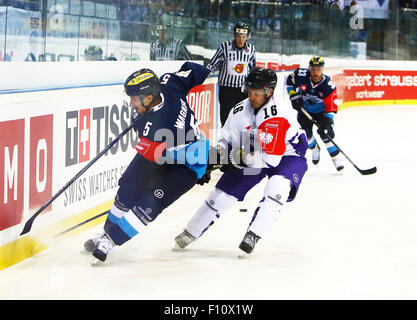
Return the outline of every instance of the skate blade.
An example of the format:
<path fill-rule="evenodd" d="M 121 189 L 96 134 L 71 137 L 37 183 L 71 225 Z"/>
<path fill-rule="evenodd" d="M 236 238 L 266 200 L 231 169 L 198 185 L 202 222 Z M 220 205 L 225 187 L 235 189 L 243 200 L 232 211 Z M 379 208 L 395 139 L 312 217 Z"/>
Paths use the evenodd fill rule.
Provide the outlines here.
<path fill-rule="evenodd" d="M 173 248 L 172 249 L 173 252 L 179 252 L 184 250 L 184 249 L 180 247 L 177 243 L 175 243 Z"/>
<path fill-rule="evenodd" d="M 251 258 L 251 254 L 248 254 L 243 252 L 239 254 L 238 255 L 238 259 L 249 259 Z"/>
<path fill-rule="evenodd" d="M 90 262 L 90 265 L 93 267 L 101 266 L 105 264 L 106 263 L 98 259 L 93 256 Z"/>

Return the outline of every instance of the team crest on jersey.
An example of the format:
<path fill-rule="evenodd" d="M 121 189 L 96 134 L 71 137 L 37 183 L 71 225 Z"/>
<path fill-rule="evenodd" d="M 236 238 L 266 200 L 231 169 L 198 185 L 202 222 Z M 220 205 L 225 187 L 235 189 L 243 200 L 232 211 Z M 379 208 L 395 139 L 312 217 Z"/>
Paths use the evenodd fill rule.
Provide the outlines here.
<path fill-rule="evenodd" d="M 274 137 L 273 136 L 271 133 L 261 132 L 260 131 L 259 138 L 265 145 L 266 145 L 272 142 Z"/>
<path fill-rule="evenodd" d="M 244 70 L 245 64 L 238 64 L 233 68 L 232 69 L 234 70 L 238 73 L 242 73 Z"/>
<path fill-rule="evenodd" d="M 306 85 L 302 85 L 299 87 L 303 90 L 301 91 L 306 91 L 307 87 Z"/>

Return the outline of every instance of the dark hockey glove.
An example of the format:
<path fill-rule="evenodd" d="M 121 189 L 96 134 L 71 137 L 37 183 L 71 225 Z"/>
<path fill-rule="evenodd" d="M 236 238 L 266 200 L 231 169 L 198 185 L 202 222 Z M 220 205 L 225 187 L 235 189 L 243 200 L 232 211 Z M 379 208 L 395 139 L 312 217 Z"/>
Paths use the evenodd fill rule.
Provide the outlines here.
<path fill-rule="evenodd" d="M 209 182 L 211 179 L 211 172 L 213 169 L 214 165 L 209 164 L 207 167 L 205 174 L 199 179 L 197 180 L 197 184 L 202 185 Z"/>
<path fill-rule="evenodd" d="M 223 172 L 235 172 L 243 169 L 248 166 L 245 164 L 243 160 L 244 156 L 244 151 L 240 148 L 231 149 L 229 153 L 228 151 L 227 159 L 227 163 L 222 165 L 220 169 Z"/>
<path fill-rule="evenodd" d="M 299 112 L 301 112 L 301 108 L 305 107 L 304 106 L 304 102 L 302 96 L 302 92 L 300 88 L 297 88 L 294 90 L 289 91 L 290 100 L 293 108 Z"/>
<path fill-rule="evenodd" d="M 319 124 L 321 127 L 322 128 L 318 130 L 319 133 L 322 132 L 329 135 L 330 137 L 334 137 L 333 130 L 334 121 L 332 117 L 325 114 L 324 113 L 324 118 L 323 116 L 321 120 L 320 118 Z"/>
<path fill-rule="evenodd" d="M 213 170 L 215 165 L 216 165 L 220 164 L 221 160 L 221 152 L 219 148 L 220 147 L 211 147 L 210 145 L 209 152 L 209 158 L 205 174 L 199 179 L 197 180 L 197 184 L 202 185 L 209 182 L 211 179 L 211 173 Z"/>

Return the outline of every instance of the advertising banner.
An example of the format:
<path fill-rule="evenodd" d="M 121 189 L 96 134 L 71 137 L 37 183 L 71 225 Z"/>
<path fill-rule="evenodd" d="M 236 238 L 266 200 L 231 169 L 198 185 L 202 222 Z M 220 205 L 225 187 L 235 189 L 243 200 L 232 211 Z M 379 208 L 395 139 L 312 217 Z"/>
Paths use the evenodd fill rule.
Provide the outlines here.
<path fill-rule="evenodd" d="M 352 102 L 358 102 L 370 100 L 413 100 L 417 99 L 417 71 L 395 70 L 346 70 L 331 77 L 338 89 L 338 97 L 342 100 L 344 104 Z"/>

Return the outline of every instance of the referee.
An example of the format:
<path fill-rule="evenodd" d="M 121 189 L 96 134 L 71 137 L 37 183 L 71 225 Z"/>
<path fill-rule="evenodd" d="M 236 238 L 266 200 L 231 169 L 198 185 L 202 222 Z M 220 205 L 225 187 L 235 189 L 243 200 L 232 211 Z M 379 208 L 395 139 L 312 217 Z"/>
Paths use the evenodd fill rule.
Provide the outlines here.
<path fill-rule="evenodd" d="M 247 98 L 247 94 L 241 91 L 241 87 L 243 86 L 245 79 L 249 72 L 255 68 L 256 58 L 255 47 L 247 42 L 250 36 L 250 28 L 248 24 L 241 22 L 237 22 L 234 27 L 234 40 L 222 43 L 211 60 L 207 67 L 211 72 L 219 70 L 219 76 L 218 80 L 219 90 L 220 116 L 222 126 L 223 126 L 232 107 L 241 101 Z"/>
<path fill-rule="evenodd" d="M 193 60 L 192 54 L 188 50 L 186 46 L 182 40 L 174 38 L 171 38 L 169 34 L 171 26 L 168 24 L 161 23 L 155 25 L 154 30 L 154 34 L 158 34 L 158 39 L 154 40 L 150 45 L 150 60 L 162 61 L 173 60 Z"/>

